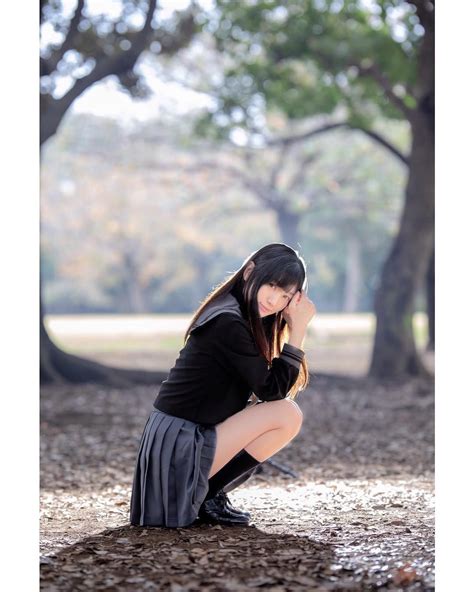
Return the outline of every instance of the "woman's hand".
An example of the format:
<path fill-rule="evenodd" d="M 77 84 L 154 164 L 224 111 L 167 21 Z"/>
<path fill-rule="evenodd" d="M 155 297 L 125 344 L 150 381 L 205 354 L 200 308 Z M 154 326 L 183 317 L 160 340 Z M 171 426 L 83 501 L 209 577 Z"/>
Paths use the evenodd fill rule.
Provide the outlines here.
<path fill-rule="evenodd" d="M 290 329 L 299 329 L 306 330 L 307 326 L 316 313 L 316 308 L 313 302 L 308 297 L 305 291 L 303 290 L 297 292 L 283 311 L 283 316 Z"/>

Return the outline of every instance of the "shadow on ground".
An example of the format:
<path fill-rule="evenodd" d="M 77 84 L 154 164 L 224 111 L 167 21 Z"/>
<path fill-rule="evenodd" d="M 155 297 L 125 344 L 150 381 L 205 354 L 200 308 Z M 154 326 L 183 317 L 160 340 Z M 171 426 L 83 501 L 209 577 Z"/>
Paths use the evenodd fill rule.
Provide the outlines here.
<path fill-rule="evenodd" d="M 43 560 L 42 573 L 43 589 L 49 589 L 53 586 L 61 590 L 180 590 L 245 590 L 256 588 L 301 590 L 341 580 L 341 573 L 334 575 L 341 567 L 334 564 L 334 556 L 331 546 L 314 543 L 305 538 L 288 535 L 267 534 L 255 527 L 223 527 L 197 524 L 185 529 L 173 529 L 126 527 L 111 529 L 83 540 Z M 346 590 L 352 590 L 358 579 L 363 580 L 363 574 L 356 575 L 347 570 L 342 578 L 347 584 Z"/>

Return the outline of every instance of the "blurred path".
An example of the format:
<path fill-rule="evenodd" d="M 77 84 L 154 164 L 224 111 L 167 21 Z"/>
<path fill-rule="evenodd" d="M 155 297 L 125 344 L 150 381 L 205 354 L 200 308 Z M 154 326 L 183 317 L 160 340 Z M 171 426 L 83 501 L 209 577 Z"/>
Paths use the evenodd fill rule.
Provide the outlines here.
<path fill-rule="evenodd" d="M 174 363 L 179 351 L 183 345 L 183 337 L 191 319 L 189 314 L 150 315 L 54 315 L 46 317 L 46 326 L 57 343 L 66 350 L 117 367 L 132 367 L 153 370 L 168 370 Z M 366 375 L 370 362 L 375 324 L 375 318 L 372 313 L 358 314 L 320 314 L 313 320 L 305 342 L 305 349 L 311 373 L 340 374 L 357 377 Z M 421 351 L 426 340 L 426 315 L 418 314 L 415 318 L 415 331 Z M 432 353 L 423 352 L 424 362 L 434 372 L 434 357 Z"/>
<path fill-rule="evenodd" d="M 47 327 L 51 329 L 53 333 L 59 336 L 66 335 L 99 335 L 138 334 L 143 335 L 184 333 L 193 315 L 186 314 L 178 315 L 86 315 L 47 315 L 46 320 Z M 340 334 L 357 332 L 364 333 L 372 333 L 375 327 L 375 316 L 370 313 L 361 313 L 359 314 L 318 314 L 311 324 L 312 329 L 323 333 L 328 332 Z M 420 313 L 415 316 L 415 324 L 421 328 L 426 325 L 426 318 L 424 314 Z"/>

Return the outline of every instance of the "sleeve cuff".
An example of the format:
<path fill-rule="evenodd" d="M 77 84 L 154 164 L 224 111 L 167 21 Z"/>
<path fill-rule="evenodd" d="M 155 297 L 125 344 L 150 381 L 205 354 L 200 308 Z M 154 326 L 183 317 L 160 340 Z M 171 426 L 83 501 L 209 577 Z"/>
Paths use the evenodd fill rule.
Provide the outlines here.
<path fill-rule="evenodd" d="M 280 356 L 283 359 L 288 363 L 299 369 L 302 361 L 303 361 L 305 355 L 304 351 L 298 348 L 287 343 L 286 342 L 283 346 Z"/>

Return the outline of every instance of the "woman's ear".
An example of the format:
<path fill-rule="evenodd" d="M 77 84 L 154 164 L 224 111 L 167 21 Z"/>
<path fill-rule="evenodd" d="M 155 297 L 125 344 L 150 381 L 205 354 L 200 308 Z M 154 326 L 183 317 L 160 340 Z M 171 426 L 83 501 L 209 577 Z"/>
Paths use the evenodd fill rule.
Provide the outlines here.
<path fill-rule="evenodd" d="M 244 271 L 243 277 L 245 281 L 246 281 L 252 272 L 255 267 L 255 263 L 252 261 L 250 261 L 248 265 L 246 267 Z"/>

